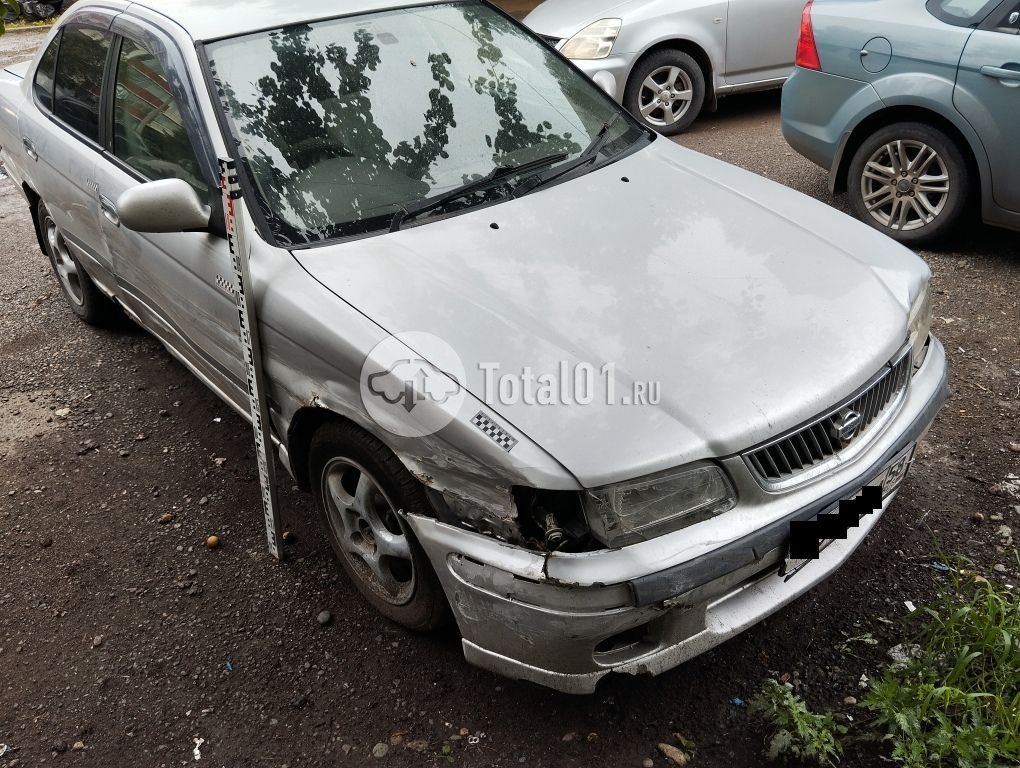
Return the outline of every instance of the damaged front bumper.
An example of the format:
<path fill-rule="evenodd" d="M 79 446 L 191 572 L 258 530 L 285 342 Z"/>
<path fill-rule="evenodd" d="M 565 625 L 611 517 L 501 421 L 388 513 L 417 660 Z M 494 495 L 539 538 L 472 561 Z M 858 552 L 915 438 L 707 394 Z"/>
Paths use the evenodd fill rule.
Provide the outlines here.
<path fill-rule="evenodd" d="M 737 508 L 723 516 L 736 532 L 729 540 L 698 536 L 700 525 L 617 550 L 578 554 L 533 552 L 424 517 L 407 517 L 441 580 L 462 635 L 467 661 L 508 677 L 527 680 L 569 693 L 592 693 L 600 679 L 611 672 L 654 675 L 666 671 L 749 628 L 827 578 L 846 561 L 871 530 L 895 496 L 896 489 L 887 489 L 881 508 L 822 551 L 820 556 L 789 577 L 778 575 L 786 558 L 791 521 L 813 519 L 877 480 L 889 465 L 907 455 L 926 432 L 949 393 L 944 349 L 934 338 L 925 362 L 914 377 L 902 407 L 868 449 L 846 465 L 805 486 L 780 493 L 763 491 L 739 456 L 721 462 L 736 483 L 741 498 Z M 754 520 L 753 533 L 746 534 L 748 520 Z"/>

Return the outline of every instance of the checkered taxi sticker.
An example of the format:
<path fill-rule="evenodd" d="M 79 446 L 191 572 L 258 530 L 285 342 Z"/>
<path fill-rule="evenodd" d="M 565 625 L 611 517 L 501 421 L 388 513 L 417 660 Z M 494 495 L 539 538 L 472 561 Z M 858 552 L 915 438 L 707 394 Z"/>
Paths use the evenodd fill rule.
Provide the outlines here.
<path fill-rule="evenodd" d="M 519 441 L 513 437 L 497 424 L 487 417 L 483 412 L 480 412 L 472 418 L 472 423 L 504 450 L 509 453 L 517 445 Z"/>

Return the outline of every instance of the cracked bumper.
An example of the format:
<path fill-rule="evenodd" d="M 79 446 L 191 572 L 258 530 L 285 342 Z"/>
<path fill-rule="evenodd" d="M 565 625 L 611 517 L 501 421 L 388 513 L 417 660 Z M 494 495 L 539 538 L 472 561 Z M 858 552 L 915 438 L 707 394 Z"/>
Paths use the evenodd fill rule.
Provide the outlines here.
<path fill-rule="evenodd" d="M 847 560 L 874 527 L 895 496 L 895 489 L 885 497 L 881 511 L 861 519 L 861 525 L 823 550 L 820 557 L 787 579 L 777 574 L 785 553 L 790 521 L 815 518 L 874 481 L 890 463 L 907 452 L 923 437 L 949 393 L 943 347 L 934 338 L 926 361 L 913 380 L 906 401 L 882 434 L 853 462 L 793 492 L 766 494 L 737 477 L 737 485 L 748 491 L 736 509 L 719 519 L 751 514 L 761 526 L 748 535 L 735 534 L 731 541 L 697 541 L 699 526 L 618 550 L 572 555 L 535 553 L 423 517 L 408 518 L 442 583 L 460 628 L 467 661 L 505 676 L 527 680 L 569 693 L 592 693 L 600 679 L 611 672 L 656 675 L 706 651 L 761 621 L 828 577 Z M 732 474 L 740 474 L 741 459 L 722 462 Z"/>

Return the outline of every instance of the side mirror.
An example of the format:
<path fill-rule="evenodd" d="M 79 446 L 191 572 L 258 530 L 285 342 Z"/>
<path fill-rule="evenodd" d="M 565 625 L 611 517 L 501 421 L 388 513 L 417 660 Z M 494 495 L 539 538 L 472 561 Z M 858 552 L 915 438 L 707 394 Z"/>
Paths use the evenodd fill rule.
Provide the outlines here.
<path fill-rule="evenodd" d="M 165 179 L 142 184 L 128 190 L 121 195 L 117 203 L 118 215 L 122 226 L 137 232 L 168 233 L 206 230 L 210 227 L 211 208 L 203 203 L 194 189 L 185 181 L 178 179 Z"/>

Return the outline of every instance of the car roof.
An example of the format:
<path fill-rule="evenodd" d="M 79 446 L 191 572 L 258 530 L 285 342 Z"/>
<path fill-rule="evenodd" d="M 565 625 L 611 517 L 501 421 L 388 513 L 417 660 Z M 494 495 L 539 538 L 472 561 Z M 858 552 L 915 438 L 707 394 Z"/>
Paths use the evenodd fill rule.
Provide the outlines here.
<path fill-rule="evenodd" d="M 245 0 L 240 3 L 228 3 L 215 0 L 137 0 L 127 8 L 143 7 L 172 19 L 189 33 L 195 41 L 205 41 L 228 37 L 315 20 L 409 6 L 430 4 L 436 0 L 318 0 Z"/>

